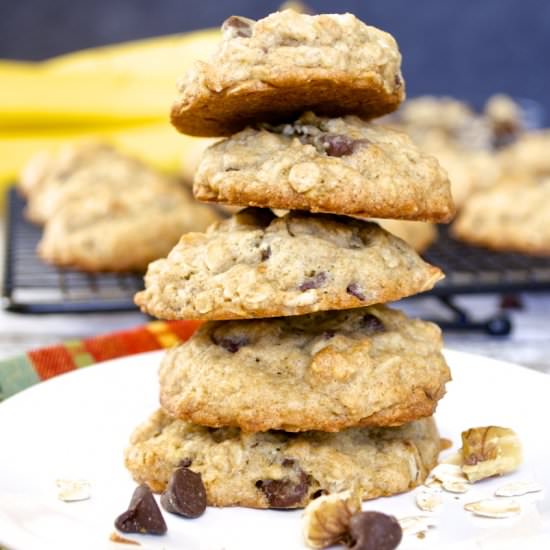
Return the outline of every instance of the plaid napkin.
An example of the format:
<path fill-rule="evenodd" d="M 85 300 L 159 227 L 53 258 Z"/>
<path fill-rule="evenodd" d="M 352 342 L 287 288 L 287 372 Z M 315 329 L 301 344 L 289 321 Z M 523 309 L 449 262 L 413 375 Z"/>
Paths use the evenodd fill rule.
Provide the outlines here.
<path fill-rule="evenodd" d="M 61 344 L 32 351 L 20 356 L 0 362 L 0 401 L 36 383 L 70 371 L 114 358 L 171 347 L 188 339 L 199 325 L 199 321 L 154 321 L 137 328 L 116 332 L 87 339 L 67 341 Z"/>

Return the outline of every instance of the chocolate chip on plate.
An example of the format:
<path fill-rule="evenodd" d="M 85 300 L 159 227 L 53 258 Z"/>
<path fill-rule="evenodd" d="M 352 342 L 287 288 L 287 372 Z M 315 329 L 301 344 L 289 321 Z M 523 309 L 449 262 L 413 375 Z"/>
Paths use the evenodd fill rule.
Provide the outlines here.
<path fill-rule="evenodd" d="M 394 550 L 399 544 L 402 538 L 402 529 L 398 522 L 394 517 L 378 512 L 359 512 L 353 515 L 350 521 L 349 530 L 351 541 L 350 550 Z"/>
<path fill-rule="evenodd" d="M 277 480 L 270 479 L 264 480 L 258 480 L 255 485 L 263 492 L 266 497 L 271 508 L 289 508 L 301 503 L 304 497 L 307 493 L 309 483 L 305 473 L 301 469 L 297 480 L 287 477 Z"/>
<path fill-rule="evenodd" d="M 347 286 L 346 291 L 349 294 L 353 296 L 362 301 L 366 301 L 366 297 L 361 287 L 358 283 L 352 282 Z"/>
<path fill-rule="evenodd" d="M 300 291 L 306 291 L 312 289 L 316 289 L 322 287 L 327 282 L 328 278 L 326 272 L 321 271 L 310 278 L 301 283 L 298 287 Z"/>
<path fill-rule="evenodd" d="M 160 502 L 163 508 L 168 512 L 180 515 L 189 518 L 196 518 L 203 514 L 207 506 L 206 491 L 200 473 L 193 472 L 187 468 L 177 468 L 173 472 L 165 492 L 161 496 Z"/>
<path fill-rule="evenodd" d="M 161 512 L 150 489 L 145 483 L 136 488 L 132 496 L 128 509 L 117 517 L 115 521 L 115 526 L 119 531 L 127 533 L 136 533 L 161 535 L 166 533 L 167 527 Z"/>

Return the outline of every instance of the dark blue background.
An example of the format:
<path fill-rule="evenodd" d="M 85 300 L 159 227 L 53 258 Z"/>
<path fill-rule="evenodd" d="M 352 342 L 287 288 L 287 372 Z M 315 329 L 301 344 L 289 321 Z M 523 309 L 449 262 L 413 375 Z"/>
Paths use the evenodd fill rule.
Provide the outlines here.
<path fill-rule="evenodd" d="M 449 94 L 466 99 L 478 106 L 492 93 L 500 91 L 519 97 L 536 98 L 550 113 L 550 68 L 548 59 L 550 52 L 550 0 L 356 0 L 336 1 L 310 0 L 309 5 L 317 12 L 353 12 L 365 21 L 389 31 L 398 39 L 404 58 L 404 70 L 409 96 L 424 94 Z M 219 25 L 226 17 L 234 13 L 257 18 L 277 9 L 279 0 L 86 0 L 0 0 L 0 56 L 23 59 L 41 59 L 72 50 L 126 40 Z"/>

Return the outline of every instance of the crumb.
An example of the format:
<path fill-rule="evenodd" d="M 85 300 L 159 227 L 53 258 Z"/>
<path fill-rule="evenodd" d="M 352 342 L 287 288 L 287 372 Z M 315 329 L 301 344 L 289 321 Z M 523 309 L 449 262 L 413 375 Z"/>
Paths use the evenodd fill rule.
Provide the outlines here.
<path fill-rule="evenodd" d="M 425 539 L 426 535 L 426 533 L 425 531 L 421 531 L 416 534 L 416 535 L 418 539 Z"/>
<path fill-rule="evenodd" d="M 109 538 L 110 541 L 123 544 L 134 545 L 141 545 L 141 543 L 137 541 L 120 536 L 118 533 L 112 532 Z"/>

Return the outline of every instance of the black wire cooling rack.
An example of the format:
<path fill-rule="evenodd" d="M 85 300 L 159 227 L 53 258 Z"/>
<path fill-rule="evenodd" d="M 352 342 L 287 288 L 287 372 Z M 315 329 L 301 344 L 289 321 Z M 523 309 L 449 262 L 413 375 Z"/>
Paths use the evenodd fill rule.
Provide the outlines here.
<path fill-rule="evenodd" d="M 133 302 L 133 294 L 142 288 L 143 282 L 142 275 L 132 273 L 124 274 L 88 274 L 72 270 L 57 268 L 44 263 L 36 254 L 36 247 L 43 229 L 26 221 L 24 215 L 25 200 L 13 189 L 7 192 L 6 209 L 5 250 L 3 286 L 2 292 L 6 310 L 29 313 L 94 312 L 131 310 L 136 308 Z"/>
<path fill-rule="evenodd" d="M 7 309 L 20 312 L 45 313 L 117 311 L 134 309 L 133 294 L 142 288 L 143 283 L 141 274 L 88 274 L 76 271 L 56 268 L 44 263 L 36 256 L 35 249 L 41 235 L 41 228 L 26 222 L 23 213 L 26 202 L 12 188 L 7 195 L 6 255 L 4 265 L 3 295 Z M 468 245 L 452 239 L 446 226 L 439 226 L 439 238 L 424 255 L 427 261 L 438 266 L 445 272 L 446 276 L 433 290 L 424 294 L 436 297 L 453 313 L 453 321 L 437 321 L 445 328 L 485 331 L 492 334 L 507 334 L 512 326 L 505 312 L 498 312 L 484 321 L 473 321 L 467 313 L 455 304 L 454 299 L 458 294 L 493 293 L 508 295 L 526 291 L 550 291 L 550 258 L 541 258 L 512 253 L 499 253 Z"/>

